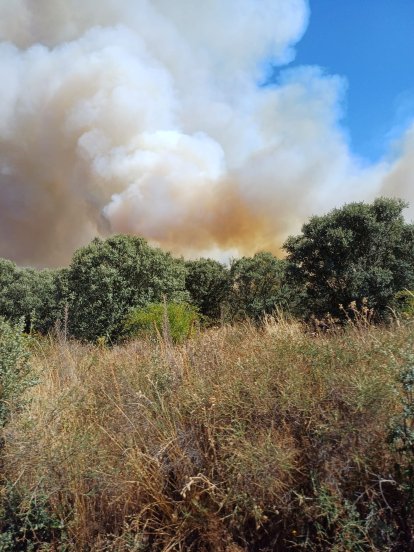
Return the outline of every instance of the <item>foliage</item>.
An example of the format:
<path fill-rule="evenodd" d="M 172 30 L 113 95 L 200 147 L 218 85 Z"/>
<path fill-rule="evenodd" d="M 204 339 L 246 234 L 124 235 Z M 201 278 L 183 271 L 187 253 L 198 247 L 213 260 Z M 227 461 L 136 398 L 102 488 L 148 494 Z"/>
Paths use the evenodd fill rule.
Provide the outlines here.
<path fill-rule="evenodd" d="M 57 550 L 64 551 L 64 525 L 58 517 L 52 513 L 47 498 L 38 493 L 31 495 L 29 500 L 19 494 L 13 485 L 7 484 L 2 490 L 0 497 L 0 552 L 7 552 L 46 550 Z M 56 545 L 52 549 L 48 546 L 52 543 Z"/>
<path fill-rule="evenodd" d="M 383 320 L 394 308 L 408 318 L 414 311 L 410 288 L 414 287 L 414 225 L 405 223 L 402 214 L 405 204 L 402 200 L 381 198 L 371 204 L 353 203 L 319 217 L 314 217 L 302 228 L 302 234 L 286 240 L 287 261 L 279 260 L 270 253 L 260 253 L 233 261 L 229 269 L 216 261 L 208 259 L 184 262 L 159 249 L 150 247 L 144 239 L 130 236 L 114 236 L 106 240 L 97 239 L 75 253 L 69 268 L 56 270 L 38 270 L 18 267 L 10 261 L 0 259 L 0 315 L 14 323 L 23 319 L 25 330 L 46 334 L 60 321 L 64 321 L 67 333 L 81 340 L 115 342 L 121 337 L 124 319 L 132 309 L 161 302 L 164 295 L 169 303 L 190 301 L 207 321 L 217 321 L 220 317 L 234 321 L 248 317 L 256 321 L 278 308 L 306 318 L 322 319 L 329 313 L 332 319 L 349 317 L 363 308 L 372 309 L 376 320 Z"/>
<path fill-rule="evenodd" d="M 28 387 L 36 382 L 31 375 L 29 363 L 29 355 L 27 346 L 28 338 L 23 333 L 23 324 L 13 325 L 0 318 L 0 429 L 5 425 L 9 418 L 12 408 L 16 408 L 21 401 L 21 395 Z"/>
<path fill-rule="evenodd" d="M 174 343 L 180 343 L 190 336 L 199 317 L 197 310 L 194 306 L 187 303 L 159 303 L 147 305 L 146 307 L 135 309 L 129 314 L 125 323 L 125 333 L 130 336 L 149 335 L 162 335 L 167 339 L 171 338 Z"/>
<path fill-rule="evenodd" d="M 315 539 L 321 549 L 327 548 L 338 551 L 346 552 L 350 551 L 357 552 L 364 552 L 364 550 L 370 549 L 369 528 L 369 520 L 362 518 L 355 505 L 349 500 L 343 498 L 340 494 L 331 490 L 327 484 L 314 488 L 315 498 Z"/>
<path fill-rule="evenodd" d="M 398 456 L 398 461 L 396 462 L 397 478 L 404 493 L 404 497 L 405 501 L 401 500 L 401 506 L 405 508 L 406 512 L 412 515 L 414 503 L 414 355 L 410 346 L 410 350 L 404 354 L 405 364 L 398 377 L 398 384 L 402 388 L 400 413 L 395 415 L 390 426 L 390 431 L 388 436 L 388 440 L 391 446 Z"/>
<path fill-rule="evenodd" d="M 32 330 L 45 333 L 51 329 L 57 319 L 61 316 L 62 306 L 62 297 L 59 293 L 58 283 L 60 276 L 60 271 L 52 270 L 37 270 L 25 268 L 19 268 L 10 261 L 0 259 L 0 315 L 15 323 L 23 319 L 26 331 Z"/>
<path fill-rule="evenodd" d="M 414 225 L 405 223 L 402 212 L 406 205 L 402 200 L 381 198 L 371 204 L 359 203 L 351 203 L 324 216 L 314 216 L 303 226 L 301 235 L 289 238 L 284 245 L 287 254 L 287 278 L 291 286 L 302 293 L 302 312 L 307 315 L 313 314 L 319 317 L 329 313 L 335 317 L 343 316 L 341 305 L 346 308 L 353 300 L 360 304 L 365 297 L 369 306 L 375 310 L 378 318 L 383 318 L 394 304 L 395 294 L 402 289 L 412 287 L 414 283 Z"/>
<path fill-rule="evenodd" d="M 403 290 L 396 293 L 395 300 L 397 312 L 405 318 L 410 319 L 414 318 L 414 295 L 413 291 L 407 290 Z"/>
<path fill-rule="evenodd" d="M 390 425 L 409 399 L 404 386 L 411 382 L 396 385 L 397 374 L 411 366 L 414 326 L 408 321 L 386 327 L 347 325 L 339 331 L 312 335 L 297 323 L 281 323 L 270 317 L 262 328 L 247 324 L 211 328 L 176 347 L 162 347 L 150 340 L 132 340 L 110 349 L 72 341 L 41 340 L 33 353 L 32 368 L 44 375 L 29 403 L 8 422 L 2 471 L 6 479 L 13 482 L 18 497 L 7 514 L 15 536 L 22 526 L 33 543 L 24 514 L 32 511 L 30 523 L 54 529 L 55 520 L 65 519 L 66 537 L 54 534 L 72 550 L 215 550 L 334 550 L 339 551 L 410 550 L 414 522 L 407 494 L 407 479 L 399 479 L 394 465 L 409 467 L 410 457 L 387 442 Z M 44 504 L 41 494 L 50 499 Z"/>
<path fill-rule="evenodd" d="M 271 313 L 278 307 L 287 308 L 289 301 L 288 297 L 289 293 L 284 281 L 285 263 L 275 257 L 270 253 L 263 252 L 255 254 L 252 258 L 244 257 L 232 262 L 230 269 L 230 288 L 228 298 L 229 315 L 233 319 L 248 317 L 258 320 L 265 314 Z"/>
<path fill-rule="evenodd" d="M 76 252 L 67 273 L 69 312 L 69 330 L 73 336 L 80 339 L 93 341 L 102 336 L 114 342 L 120 336 L 125 316 L 131 308 L 144 306 L 161 300 L 164 294 L 169 301 L 186 300 L 185 283 L 185 264 L 159 249 L 150 247 L 144 239 L 135 237 L 118 235 L 105 240 L 95 239 L 92 243 Z"/>
<path fill-rule="evenodd" d="M 199 259 L 194 261 L 189 261 L 185 262 L 187 271 L 186 278 L 186 288 L 190 295 L 192 303 L 196 306 L 201 314 L 211 320 L 217 320 L 220 318 L 222 305 L 227 296 L 228 290 L 228 269 L 220 263 L 211 259 Z"/>

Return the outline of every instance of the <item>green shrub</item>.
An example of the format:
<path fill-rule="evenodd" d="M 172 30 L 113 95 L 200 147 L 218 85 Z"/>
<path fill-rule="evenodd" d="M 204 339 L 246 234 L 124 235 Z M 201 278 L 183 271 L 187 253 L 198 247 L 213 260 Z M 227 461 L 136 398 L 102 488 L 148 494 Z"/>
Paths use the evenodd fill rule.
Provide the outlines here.
<path fill-rule="evenodd" d="M 190 295 L 191 301 L 198 309 L 207 322 L 213 322 L 219 320 L 222 314 L 222 306 L 228 294 L 229 280 L 229 271 L 227 267 L 214 260 L 201 258 L 201 259 L 186 262 L 185 265 L 187 270 L 185 284 L 186 282 L 186 289 Z"/>
<path fill-rule="evenodd" d="M 397 310 L 404 318 L 410 319 L 414 317 L 414 292 L 409 290 L 402 290 L 397 293 L 395 297 Z"/>
<path fill-rule="evenodd" d="M 227 299 L 228 313 L 233 320 L 242 319 L 247 317 L 257 321 L 262 320 L 264 315 L 273 313 L 278 307 L 288 310 L 291 302 L 290 292 L 285 283 L 285 262 L 277 258 L 269 252 L 260 252 L 251 257 L 243 257 L 231 263 L 229 279 L 230 287 Z"/>
<path fill-rule="evenodd" d="M 401 410 L 393 419 L 388 437 L 388 441 L 392 448 L 397 454 L 397 461 L 395 465 L 397 479 L 404 494 L 407 511 L 411 512 L 414 504 L 414 356 L 410 351 L 404 355 L 407 363 L 399 374 L 398 383 L 401 390 Z"/>
<path fill-rule="evenodd" d="M 58 319 L 62 317 L 65 300 L 63 296 L 62 283 L 65 270 L 52 270 L 48 269 L 38 270 L 27 268 L 20 268 L 10 261 L 0 258 L 0 315 L 13 323 L 17 323 L 24 318 L 26 332 L 33 331 L 45 333 L 51 330 Z"/>
<path fill-rule="evenodd" d="M 48 499 L 41 494 L 31 494 L 29 499 L 21 495 L 12 484 L 7 484 L 3 490 L 0 502 L 0 551 L 5 552 L 45 550 L 58 550 L 62 552 L 66 549 L 64 542 L 65 538 L 64 524 L 58 517 L 52 513 Z"/>
<path fill-rule="evenodd" d="M 135 309 L 131 312 L 126 321 L 125 326 L 126 334 L 130 336 L 150 335 L 154 336 L 162 334 L 165 338 L 170 339 L 175 343 L 180 343 L 190 336 L 195 324 L 199 321 L 199 316 L 196 308 L 188 303 L 155 303 L 142 308 Z"/>
<path fill-rule="evenodd" d="M 30 374 L 28 343 L 29 337 L 24 334 L 23 322 L 13 326 L 0 317 L 0 428 L 6 424 L 10 415 L 12 404 L 14 408 L 20 403 L 22 393 L 30 386 L 36 383 Z"/>
<path fill-rule="evenodd" d="M 414 281 L 414 225 L 406 223 L 402 213 L 407 206 L 404 201 L 397 199 L 379 198 L 371 204 L 359 203 L 352 203 L 334 210 L 323 216 L 314 216 L 303 226 L 301 235 L 288 238 L 283 247 L 287 253 L 286 280 L 292 288 L 297 289 L 302 301 L 301 312 L 306 317 L 315 316 L 319 319 L 329 313 L 335 318 L 346 319 L 346 312 L 340 307 L 349 305 L 354 301 L 359 305 L 365 297 L 368 304 L 374 311 L 376 320 L 388 319 L 395 302 L 395 295 L 399 290 L 412 288 Z"/>
<path fill-rule="evenodd" d="M 76 251 L 67 273 L 68 315 L 68 329 L 70 334 L 77 339 L 94 342 L 100 337 L 105 337 L 110 342 L 116 342 L 120 336 L 125 317 L 132 307 L 144 307 L 149 304 L 162 301 L 164 296 L 171 302 L 187 301 L 188 294 L 185 290 L 185 281 L 186 269 L 183 261 L 175 258 L 160 249 L 151 247 L 144 239 L 132 236 L 118 235 L 104 240 L 96 239 L 87 246 Z"/>

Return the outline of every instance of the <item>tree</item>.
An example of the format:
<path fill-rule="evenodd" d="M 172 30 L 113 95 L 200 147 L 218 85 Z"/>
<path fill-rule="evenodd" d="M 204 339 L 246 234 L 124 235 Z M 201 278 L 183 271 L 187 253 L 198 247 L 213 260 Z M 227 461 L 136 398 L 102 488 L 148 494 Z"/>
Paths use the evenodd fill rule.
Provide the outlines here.
<path fill-rule="evenodd" d="M 228 285 L 229 271 L 223 264 L 211 259 L 200 259 L 193 261 L 188 261 L 185 263 L 187 271 L 186 278 L 186 289 L 190 295 L 192 303 L 196 306 L 201 314 L 213 321 L 219 319 L 221 314 L 221 305 L 225 301 L 228 291 Z"/>
<path fill-rule="evenodd" d="M 26 331 L 30 329 L 44 333 L 50 330 L 61 313 L 61 307 L 58 295 L 57 279 L 59 271 L 45 270 L 38 271 L 30 268 L 19 268 L 11 261 L 0 259 L 0 315 L 17 324 L 23 318 Z"/>
<path fill-rule="evenodd" d="M 144 239 L 130 236 L 118 235 L 105 240 L 96 239 L 89 245 L 76 251 L 67 273 L 67 288 L 69 307 L 69 331 L 76 338 L 95 341 L 98 337 L 106 337 L 112 341 L 116 341 L 122 332 L 123 324 L 126 315 L 132 308 L 143 307 L 150 303 L 162 302 L 164 295 L 168 301 L 184 301 L 188 296 L 185 291 L 185 267 L 184 262 L 157 248 L 150 247 Z"/>
<path fill-rule="evenodd" d="M 233 261 L 230 268 L 230 290 L 228 300 L 230 315 L 233 318 L 249 317 L 258 321 L 265 313 L 271 313 L 279 306 L 285 309 L 288 305 L 284 275 L 285 263 L 267 252 L 256 253 L 252 258 L 246 257 Z"/>
<path fill-rule="evenodd" d="M 377 318 L 383 318 L 393 304 L 396 293 L 405 288 L 413 289 L 414 279 L 414 226 L 405 222 L 401 212 L 407 205 L 402 200 L 381 198 L 371 204 L 353 203 L 332 211 L 326 215 L 312 217 L 308 223 L 303 226 L 301 235 L 289 238 L 284 245 L 287 255 L 287 281 L 302 294 L 302 312 L 306 315 L 324 316 L 328 312 L 337 318 L 343 316 L 341 305 L 345 308 L 353 301 L 360 303 L 366 297 L 369 306 L 374 308 Z"/>
<path fill-rule="evenodd" d="M 27 288 L 29 292 L 28 298 L 29 302 L 25 308 L 30 317 L 30 321 L 33 330 L 37 331 L 44 334 L 52 330 L 58 320 L 62 320 L 65 315 L 65 306 L 67 302 L 66 291 L 61 287 L 65 277 L 66 269 L 60 269 L 54 270 L 46 269 L 38 271 L 30 269 L 25 269 L 28 281 Z"/>
<path fill-rule="evenodd" d="M 15 316 L 15 308 L 11 294 L 11 290 L 18 277 L 18 268 L 13 262 L 4 259 L 0 259 L 0 315 L 12 321 L 17 321 L 22 314 Z"/>

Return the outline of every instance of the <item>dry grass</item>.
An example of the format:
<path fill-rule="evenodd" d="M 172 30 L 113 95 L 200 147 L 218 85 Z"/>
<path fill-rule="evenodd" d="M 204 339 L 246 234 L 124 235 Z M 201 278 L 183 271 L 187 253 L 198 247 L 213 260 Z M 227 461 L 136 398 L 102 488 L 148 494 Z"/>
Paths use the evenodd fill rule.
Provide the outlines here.
<path fill-rule="evenodd" d="M 395 489 L 380 482 L 388 479 L 395 461 L 386 440 L 391 417 L 402 408 L 395 379 L 414 338 L 413 328 L 408 324 L 390 329 L 354 326 L 332 335 L 310 335 L 299 325 L 269 318 L 261 331 L 249 325 L 211 330 L 180 346 L 140 341 L 109 349 L 50 339 L 39 341 L 33 353 L 33 368 L 40 376 L 40 384 L 30 390 L 30 401 L 6 428 L 3 460 L 5 477 L 26 497 L 46 496 L 50 510 L 66 525 L 67 550 L 107 550 L 212 551 L 312 549 L 319 550 L 387 550 L 386 536 L 367 526 L 370 502 L 386 523 L 388 506 L 392 511 Z"/>

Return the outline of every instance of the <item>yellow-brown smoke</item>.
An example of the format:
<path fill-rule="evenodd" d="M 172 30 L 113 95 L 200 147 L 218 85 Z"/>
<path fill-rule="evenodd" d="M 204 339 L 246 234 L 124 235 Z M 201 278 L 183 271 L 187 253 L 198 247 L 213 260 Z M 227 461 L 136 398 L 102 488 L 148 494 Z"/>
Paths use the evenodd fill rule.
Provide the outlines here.
<path fill-rule="evenodd" d="M 0 255 L 24 264 L 58 265 L 67 263 L 74 249 L 96 236 L 120 232 L 137 234 L 177 253 L 193 256 L 212 253 L 220 257 L 266 249 L 277 252 L 288 234 L 299 230 L 301 224 L 310 214 L 322 212 L 346 201 L 372 198 L 376 193 L 398 194 L 409 199 L 412 192 L 413 135 L 408 132 L 399 158 L 365 168 L 354 159 L 338 123 L 344 83 L 340 78 L 324 75 L 318 68 L 306 67 L 284 72 L 276 86 L 260 87 L 265 61 L 283 65 L 293 57 L 292 48 L 305 31 L 308 15 L 307 0 L 209 0 L 201 3 L 190 0 L 65 0 L 0 0 Z"/>

